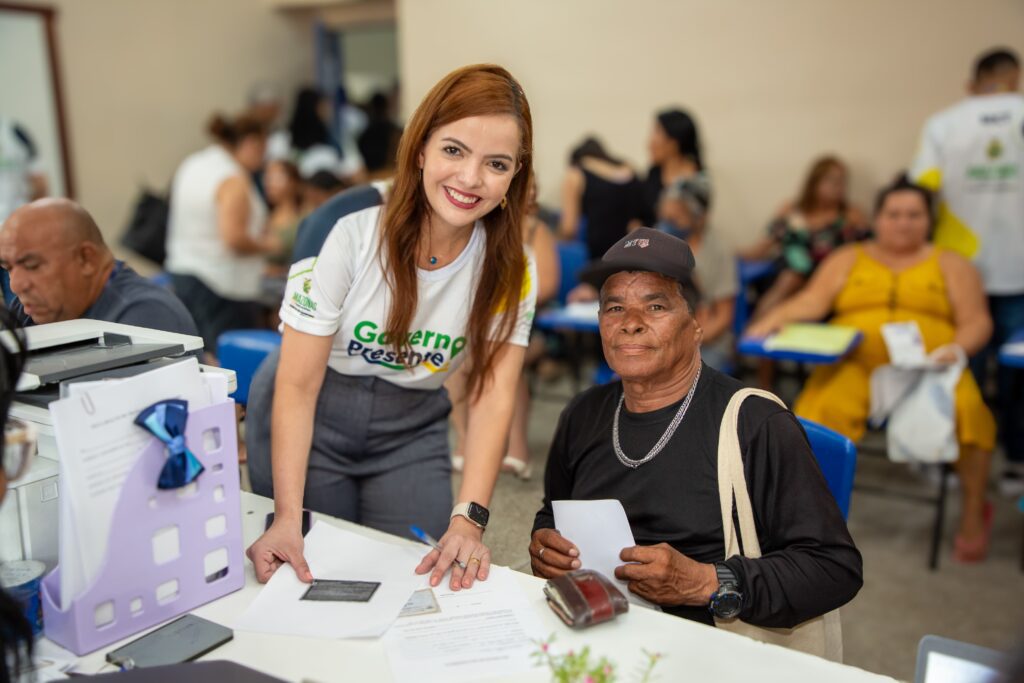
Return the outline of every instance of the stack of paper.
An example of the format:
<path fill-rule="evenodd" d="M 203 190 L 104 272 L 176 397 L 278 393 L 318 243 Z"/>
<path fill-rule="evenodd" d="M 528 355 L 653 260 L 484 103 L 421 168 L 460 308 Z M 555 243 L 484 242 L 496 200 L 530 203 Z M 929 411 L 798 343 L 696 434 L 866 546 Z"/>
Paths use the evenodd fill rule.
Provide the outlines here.
<path fill-rule="evenodd" d="M 778 333 L 767 338 L 764 343 L 764 349 L 774 351 L 785 351 L 824 355 L 842 355 L 849 350 L 859 332 L 856 328 L 836 325 L 811 323 L 798 323 L 787 325 Z"/>
<path fill-rule="evenodd" d="M 191 411 L 226 400 L 226 386 L 220 378 L 207 383 L 194 357 L 134 377 L 68 386 L 68 397 L 49 404 L 60 460 L 60 489 L 59 552 L 61 609 L 65 609 L 92 584 L 107 554 L 108 537 L 113 515 L 124 481 L 152 436 L 134 423 L 135 417 L 149 405 L 167 399 L 185 399 Z"/>

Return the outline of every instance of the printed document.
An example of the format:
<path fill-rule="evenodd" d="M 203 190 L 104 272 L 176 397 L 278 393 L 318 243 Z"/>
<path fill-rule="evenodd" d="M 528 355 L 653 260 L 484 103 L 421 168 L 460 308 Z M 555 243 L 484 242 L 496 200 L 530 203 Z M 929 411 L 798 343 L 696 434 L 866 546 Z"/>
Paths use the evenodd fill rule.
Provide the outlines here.
<path fill-rule="evenodd" d="M 161 400 L 181 398 L 188 401 L 190 411 L 210 405 L 210 391 L 203 380 L 195 357 L 126 379 L 92 384 L 86 389 L 49 404 L 59 454 L 60 476 L 60 522 L 59 547 L 61 608 L 65 609 L 92 583 L 107 554 L 108 537 L 113 515 L 125 479 L 151 438 L 148 432 L 134 424 L 135 418 L 143 409 Z"/>
<path fill-rule="evenodd" d="M 530 655 L 539 648 L 539 640 L 547 636 L 540 621 L 511 569 L 494 565 L 486 581 L 474 583 L 473 588 L 451 591 L 446 582 L 433 589 L 440 611 L 436 613 L 408 616 L 397 620 L 382 639 L 395 681 L 421 683 L 440 682 L 481 681 L 496 677 L 508 678 L 528 671 L 535 665 Z"/>

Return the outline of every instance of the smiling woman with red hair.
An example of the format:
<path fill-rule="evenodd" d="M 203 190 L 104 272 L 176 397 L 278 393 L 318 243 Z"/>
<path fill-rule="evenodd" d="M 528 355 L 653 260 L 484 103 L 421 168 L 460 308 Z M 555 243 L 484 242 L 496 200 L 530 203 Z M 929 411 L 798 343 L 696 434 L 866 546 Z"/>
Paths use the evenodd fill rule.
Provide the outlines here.
<path fill-rule="evenodd" d="M 437 585 L 450 566 L 453 590 L 487 578 L 491 555 L 481 539 L 505 444 L 534 309 L 536 274 L 523 249 L 521 232 L 532 159 L 532 120 L 523 89 L 505 69 L 490 64 L 457 69 L 434 86 L 414 113 L 400 141 L 395 179 L 383 207 L 377 205 L 342 217 L 333 228 L 318 256 L 293 264 L 281 312 L 284 333 L 279 362 L 273 356 L 254 380 L 252 392 L 269 396 L 268 383 L 274 382 L 272 405 L 248 404 L 255 415 L 271 411 L 269 468 L 265 443 L 249 450 L 255 490 L 273 489 L 276 521 L 249 550 L 259 580 L 266 580 L 283 563 L 290 563 L 304 582 L 313 578 L 303 557 L 300 514 L 303 506 L 404 536 L 412 524 L 440 537 L 439 548 L 428 553 L 416 571 L 433 571 L 430 584 Z M 470 403 L 464 476 L 453 508 L 446 421 L 451 405 L 442 384 L 463 362 L 467 362 Z"/>

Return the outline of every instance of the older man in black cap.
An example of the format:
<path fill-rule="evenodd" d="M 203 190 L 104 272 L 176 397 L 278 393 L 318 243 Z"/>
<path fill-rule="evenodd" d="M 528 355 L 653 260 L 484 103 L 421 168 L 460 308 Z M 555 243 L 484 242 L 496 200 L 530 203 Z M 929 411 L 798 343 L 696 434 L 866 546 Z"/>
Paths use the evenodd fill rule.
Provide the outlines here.
<path fill-rule="evenodd" d="M 573 399 L 562 414 L 547 462 L 544 503 L 536 518 L 529 549 L 534 573 L 549 578 L 582 566 L 577 547 L 554 529 L 552 500 L 618 499 L 623 503 L 637 546 L 623 549 L 615 576 L 629 583 L 629 590 L 674 614 L 710 624 L 715 616 L 767 627 L 792 627 L 837 608 L 854 597 L 862 585 L 862 562 L 800 426 L 790 411 L 763 397 L 746 399 L 739 412 L 738 433 L 743 466 L 762 554 L 761 558 L 725 557 L 717 470 L 720 425 L 727 405 L 742 384 L 702 363 L 700 353 L 702 330 L 693 313 L 698 294 L 692 280 L 694 257 L 684 240 L 643 227 L 618 242 L 582 276 L 600 290 L 600 331 L 606 360 L 622 381 L 592 388 Z"/>

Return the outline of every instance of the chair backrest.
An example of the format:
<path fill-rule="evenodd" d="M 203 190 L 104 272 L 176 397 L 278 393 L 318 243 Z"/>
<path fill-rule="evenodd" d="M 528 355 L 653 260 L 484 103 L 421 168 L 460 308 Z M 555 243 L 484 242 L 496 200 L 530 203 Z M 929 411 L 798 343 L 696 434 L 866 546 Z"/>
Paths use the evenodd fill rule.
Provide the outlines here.
<path fill-rule="evenodd" d="M 247 404 L 248 392 L 253 377 L 265 357 L 281 345 L 281 335 L 274 330 L 234 330 L 220 334 L 217 344 L 217 357 L 222 367 L 236 371 L 237 389 L 233 395 L 236 402 L 242 405 Z"/>
<path fill-rule="evenodd" d="M 736 257 L 738 285 L 734 315 L 733 331 L 739 338 L 745 330 L 752 313 L 752 304 L 749 297 L 749 286 L 759 280 L 777 272 L 777 267 L 774 261 L 761 260 L 757 261 L 751 261 Z"/>
<path fill-rule="evenodd" d="M 558 302 L 564 307 L 568 293 L 578 285 L 580 272 L 586 265 L 589 259 L 586 245 L 581 242 L 575 241 L 557 243 L 560 272 L 560 284 L 558 294 Z"/>
<path fill-rule="evenodd" d="M 856 447 L 850 439 L 817 423 L 802 418 L 798 418 L 806 432 L 813 451 L 830 490 L 835 498 L 844 518 L 848 517 L 856 465 L 857 454 Z"/>

